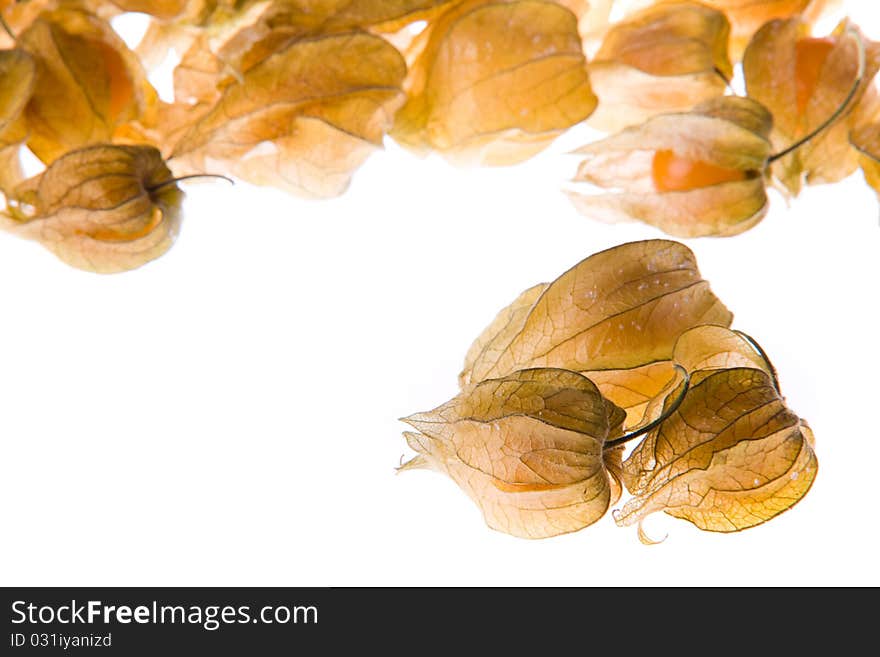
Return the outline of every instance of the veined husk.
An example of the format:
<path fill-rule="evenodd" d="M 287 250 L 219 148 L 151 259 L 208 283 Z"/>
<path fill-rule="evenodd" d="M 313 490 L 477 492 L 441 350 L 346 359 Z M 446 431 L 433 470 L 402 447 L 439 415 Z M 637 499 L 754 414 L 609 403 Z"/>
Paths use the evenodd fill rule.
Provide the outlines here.
<path fill-rule="evenodd" d="M 405 86 L 408 100 L 397 116 L 391 135 L 403 145 L 422 154 L 434 149 L 457 163 L 500 165 L 522 161 L 546 147 L 566 129 L 588 117 L 597 103 L 590 86 L 575 15 L 557 3 L 533 0 L 465 0 L 434 19 L 414 41 L 407 56 L 410 67 Z"/>
<path fill-rule="evenodd" d="M 700 0 L 700 4 L 725 14 L 731 26 L 729 46 L 731 58 L 735 61 L 740 59 L 748 41 L 759 28 L 770 20 L 798 16 L 813 24 L 841 4 L 841 0 Z M 613 24 L 609 20 L 611 8 L 619 12 L 620 20 L 625 20 L 636 13 L 652 7 L 657 7 L 667 4 L 673 4 L 676 0 L 597 0 L 589 3 L 592 11 L 587 12 L 583 20 L 589 20 L 589 24 L 583 26 L 584 40 L 590 46 L 594 44 L 596 39 L 601 39 Z"/>
<path fill-rule="evenodd" d="M 276 186 L 302 196 L 335 197 L 346 189 L 355 169 L 382 145 L 382 140 L 404 98 L 401 86 L 406 69 L 402 56 L 385 40 L 364 32 L 295 39 L 244 72 L 239 79 L 225 87 L 216 103 L 182 134 L 172 153 L 184 171 L 228 173 L 257 184 Z"/>
<path fill-rule="evenodd" d="M 762 350 L 747 336 L 723 327 L 705 325 L 685 331 L 676 343 L 671 361 L 690 374 L 690 385 L 680 406 L 631 451 L 623 464 L 623 480 L 632 497 L 614 515 L 619 525 L 640 524 L 644 517 L 660 510 L 689 521 L 705 530 L 730 532 L 760 524 L 794 505 L 809 490 L 817 470 L 813 436 L 807 424 L 787 409 L 780 392 L 776 372 Z M 677 395 L 669 393 L 663 401 L 665 407 Z"/>
<path fill-rule="evenodd" d="M 156 148 L 149 146 L 130 146 L 101 144 L 66 153 L 54 162 L 41 174 L 21 184 L 11 196 L 11 204 L 3 219 L 3 227 L 19 236 L 37 241 L 73 267 L 99 273 L 121 272 L 138 267 L 162 255 L 171 247 L 179 232 L 183 194 L 173 181 L 173 176 Z"/>
<path fill-rule="evenodd" d="M 135 12 L 147 14 L 163 20 L 173 19 L 181 14 L 187 8 L 188 0 L 111 0 L 112 4 L 116 6 L 121 10 L 127 12 Z"/>
<path fill-rule="evenodd" d="M 19 155 L 22 144 L 27 140 L 28 133 L 24 110 L 31 96 L 36 75 L 34 59 L 21 49 L 0 51 L 0 193 L 6 194 L 24 179 Z"/>
<path fill-rule="evenodd" d="M 764 173 L 771 150 L 768 138 L 772 122 L 771 116 L 763 106 L 751 99 L 727 96 L 702 103 L 687 113 L 659 115 L 607 138 L 578 149 L 576 153 L 586 156 L 579 167 L 574 180 L 620 191 L 602 194 L 587 194 L 570 190 L 569 195 L 578 210 L 588 216 L 606 222 L 641 221 L 652 225 L 673 236 L 688 237 L 734 235 L 750 228 L 763 218 L 767 209 Z M 652 178 L 652 167 L 657 151 L 671 151 L 679 156 L 742 172 L 744 179 L 681 191 L 657 191 Z"/>
<path fill-rule="evenodd" d="M 30 98 L 24 113 L 28 130 L 27 145 L 36 156 L 48 164 L 70 151 L 94 144 L 111 142 L 118 130 L 135 121 L 150 123 L 154 118 L 158 98 L 137 58 L 105 20 L 80 9 L 65 7 L 39 14 L 18 37 L 18 43 L 35 61 L 35 78 Z"/>
<path fill-rule="evenodd" d="M 516 371 L 502 378 L 481 381 L 431 412 L 415 414 L 403 420 L 419 431 L 404 433 L 409 445 L 419 454 L 400 469 L 431 468 L 449 475 L 479 506 L 489 527 L 524 538 L 543 538 L 579 530 L 599 520 L 618 497 L 621 489 L 614 475 L 620 465 L 620 449 L 603 450 L 606 440 L 619 435 L 624 412 L 602 397 L 593 382 L 577 373 L 556 369 L 539 368 Z"/>
<path fill-rule="evenodd" d="M 766 23 L 774 19 L 784 19 L 797 16 L 808 22 L 813 23 L 840 4 L 841 0 L 761 0 L 757 2 L 753 0 L 702 0 L 703 3 L 718 10 L 725 12 L 732 25 L 730 48 L 732 56 L 739 59 L 752 36 Z"/>
<path fill-rule="evenodd" d="M 859 162 L 864 174 L 866 182 L 880 195 L 880 95 L 872 93 L 870 100 L 866 97 L 860 105 L 853 129 L 850 134 L 850 142 L 859 154 Z"/>
<path fill-rule="evenodd" d="M 766 370 L 746 367 L 697 370 L 691 374 L 690 386 L 680 406 L 639 444 L 623 463 L 623 481 L 633 497 L 614 513 L 616 522 L 623 526 L 639 523 L 650 514 L 659 511 L 690 521 L 701 529 L 722 532 L 739 531 L 765 522 L 797 503 L 810 488 L 817 472 L 813 435 L 808 426 L 786 407 L 773 378 Z"/>
<path fill-rule="evenodd" d="M 693 253 L 681 243 L 663 240 L 650 240 L 624 244 L 588 257 L 550 283 L 530 288 L 499 314 L 470 347 L 459 380 L 462 388 L 487 378 L 496 378 L 524 368 L 551 367 L 580 372 L 629 369 L 671 358 L 674 346 L 680 335 L 688 329 L 701 324 L 729 325 L 733 315 L 712 292 L 708 282 L 702 279 Z"/>
<path fill-rule="evenodd" d="M 857 80 L 859 55 L 857 39 L 847 36 L 848 31 L 859 31 L 848 20 L 842 21 L 828 38 L 833 42 L 833 47 L 819 70 L 816 84 L 804 107 L 800 108 L 797 98 L 797 42 L 810 37 L 810 23 L 797 18 L 769 22 L 755 34 L 744 55 L 743 70 L 749 96 L 765 105 L 774 116 L 774 126 L 770 136 L 774 151 L 778 152 L 806 136 L 832 116 L 845 101 Z M 804 183 L 815 184 L 838 182 L 855 171 L 859 164 L 859 155 L 850 142 L 854 113 L 850 110 L 878 93 L 871 82 L 880 67 L 880 45 L 861 37 L 864 43 L 866 64 L 863 79 L 846 112 L 832 125 L 785 157 L 773 163 L 771 171 L 775 182 L 786 194 L 797 195 Z"/>
<path fill-rule="evenodd" d="M 611 133 L 639 123 L 657 114 L 686 111 L 703 101 L 723 95 L 733 72 L 727 49 L 730 27 L 723 13 L 694 2 L 675 2 L 648 8 L 611 27 L 605 36 L 601 47 L 588 66 L 592 86 L 599 99 L 599 105 L 589 120 L 590 125 Z"/>

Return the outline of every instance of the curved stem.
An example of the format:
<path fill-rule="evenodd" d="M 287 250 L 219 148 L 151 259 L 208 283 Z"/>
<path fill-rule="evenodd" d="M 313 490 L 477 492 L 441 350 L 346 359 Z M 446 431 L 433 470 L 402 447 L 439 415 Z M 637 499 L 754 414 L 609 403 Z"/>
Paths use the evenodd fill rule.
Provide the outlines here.
<path fill-rule="evenodd" d="M 681 371 L 684 377 L 681 390 L 676 398 L 669 407 L 664 410 L 660 417 L 631 433 L 607 442 L 604 444 L 603 449 L 610 449 L 624 444 L 655 429 L 677 411 L 684 399 L 690 384 L 690 374 L 682 366 L 675 364 L 675 369 Z"/>
<path fill-rule="evenodd" d="M 220 179 L 225 181 L 232 185 L 236 184 L 232 179 L 226 176 L 218 174 L 209 174 L 193 174 L 169 179 L 150 187 L 145 188 L 150 192 L 154 192 L 169 185 L 188 180 L 203 178 L 211 178 Z"/>
<path fill-rule="evenodd" d="M 732 95 L 737 96 L 736 91 L 733 89 L 731 80 L 727 78 L 721 70 L 716 66 L 713 70 L 724 82 L 727 88 L 731 93 Z"/>
<path fill-rule="evenodd" d="M 9 36 L 14 42 L 17 42 L 17 37 L 13 32 L 11 28 L 0 12 L 0 26 Z"/>
<path fill-rule="evenodd" d="M 750 335 L 740 330 L 734 330 L 733 332 L 743 338 L 764 361 L 769 369 L 775 390 L 781 395 L 781 392 L 776 369 L 766 353 L 759 343 Z"/>
<path fill-rule="evenodd" d="M 848 29 L 845 35 L 855 38 L 857 46 L 858 64 L 856 79 L 843 102 L 838 107 L 822 124 L 805 136 L 779 152 L 772 155 L 768 158 L 768 165 L 788 155 L 813 139 L 839 119 L 856 95 L 863 80 L 866 66 L 866 58 L 864 42 L 860 34 L 852 29 Z"/>

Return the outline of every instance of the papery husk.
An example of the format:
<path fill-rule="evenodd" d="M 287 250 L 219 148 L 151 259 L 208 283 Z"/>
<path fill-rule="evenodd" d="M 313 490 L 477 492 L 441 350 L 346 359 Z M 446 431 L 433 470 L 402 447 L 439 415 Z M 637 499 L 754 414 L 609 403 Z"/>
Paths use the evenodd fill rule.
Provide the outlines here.
<path fill-rule="evenodd" d="M 733 317 L 701 277 L 693 253 L 680 243 L 662 239 L 624 244 L 593 255 L 577 264 L 548 285 L 531 288 L 500 313 L 469 350 L 459 381 L 463 388 L 487 378 L 503 376 L 516 370 L 535 367 L 555 367 L 580 372 L 600 370 L 624 370 L 671 358 L 675 342 L 687 329 L 703 324 L 729 325 Z"/>
<path fill-rule="evenodd" d="M 23 114 L 32 92 L 36 75 L 33 58 L 21 49 L 0 51 L 0 193 L 6 194 L 24 179 L 20 158 L 20 150 L 28 135 L 27 124 Z"/>
<path fill-rule="evenodd" d="M 28 133 L 27 145 L 36 156 L 48 164 L 68 152 L 88 145 L 111 142 L 115 132 L 129 122 L 138 121 L 152 122 L 158 98 L 137 58 L 103 19 L 78 9 L 64 8 L 40 14 L 18 37 L 19 45 L 32 56 L 36 65 L 36 76 L 30 100 L 25 111 Z"/>
<path fill-rule="evenodd" d="M 622 526 L 637 524 L 652 513 L 660 511 L 690 521 L 702 530 L 721 532 L 739 531 L 763 523 L 788 509 L 800 500 L 810 488 L 817 472 L 813 435 L 808 426 L 786 407 L 771 376 L 765 371 L 751 368 L 699 370 L 691 376 L 691 383 L 684 400 L 675 412 L 637 446 L 623 463 L 623 482 L 633 497 L 614 513 L 615 521 Z"/>
<path fill-rule="evenodd" d="M 841 0 L 762 0 L 758 2 L 751 0 L 702 0 L 703 4 L 725 12 L 732 25 L 730 48 L 732 56 L 736 59 L 740 59 L 751 37 L 770 20 L 798 17 L 812 24 L 841 4 Z"/>
<path fill-rule="evenodd" d="M 581 371 L 595 383 L 604 397 L 628 412 L 623 428 L 628 433 L 642 428 L 662 415 L 664 405 L 683 380 L 684 375 L 701 370 L 747 367 L 763 370 L 775 380 L 776 376 L 775 370 L 762 351 L 743 334 L 721 325 L 705 324 L 685 330 L 677 339 L 670 360 L 659 361 L 628 369 Z"/>
<path fill-rule="evenodd" d="M 599 520 L 620 494 L 620 486 L 614 475 L 620 469 L 620 449 L 603 450 L 606 440 L 619 435 L 624 412 L 603 398 L 592 381 L 575 373 L 556 369 L 529 369 L 478 383 L 435 410 L 403 419 L 420 433 L 405 432 L 408 444 L 419 454 L 401 469 L 431 468 L 449 475 L 479 506 L 489 527 L 523 538 L 544 538 L 579 530 Z"/>
<path fill-rule="evenodd" d="M 162 255 L 172 246 L 179 232 L 183 195 L 157 149 L 151 146 L 96 145 L 67 153 L 51 164 L 42 174 L 22 183 L 12 195 L 11 205 L 2 221 L 2 227 L 19 236 L 39 242 L 66 263 L 83 270 L 99 273 L 116 273 L 136 268 Z"/>
<path fill-rule="evenodd" d="M 638 13 L 611 27 L 605 36 L 601 47 L 588 66 L 592 86 L 599 99 L 599 105 L 589 120 L 590 125 L 604 131 L 613 132 L 640 123 L 657 114 L 685 111 L 706 100 L 723 95 L 733 72 L 727 49 L 730 27 L 724 14 L 692 1 L 657 5 Z"/>
<path fill-rule="evenodd" d="M 458 164 L 504 165 L 524 160 L 543 149 L 568 128 L 589 116 L 597 103 L 589 83 L 575 16 L 567 9 L 555 3 L 530 0 L 501 1 L 469 0 L 456 5 L 429 23 L 428 27 L 415 39 L 408 55 L 410 68 L 405 87 L 408 99 L 396 118 L 392 136 L 404 146 L 422 154 L 434 149 Z"/>
<path fill-rule="evenodd" d="M 859 152 L 859 160 L 866 182 L 880 195 L 880 120 L 876 123 L 868 124 L 855 128 L 850 137 L 852 145 Z"/>
<path fill-rule="evenodd" d="M 245 72 L 240 80 L 226 87 L 218 101 L 184 133 L 172 152 L 184 171 L 228 173 L 257 184 L 276 186 L 301 196 L 324 197 L 336 196 L 346 190 L 355 169 L 382 145 L 382 140 L 404 98 L 401 88 L 406 66 L 398 52 L 383 39 L 361 32 L 296 40 Z"/>
<path fill-rule="evenodd" d="M 830 37 L 835 43 L 823 64 L 815 88 L 802 112 L 798 106 L 796 86 L 796 43 L 810 36 L 809 22 L 795 18 L 770 22 L 758 31 L 745 52 L 743 66 L 748 95 L 764 104 L 774 116 L 774 128 L 770 136 L 775 151 L 779 152 L 808 135 L 830 118 L 843 105 L 858 79 L 858 39 L 846 36 L 848 30 L 859 32 L 848 20 L 841 21 Z M 788 155 L 773 163 L 772 169 L 773 179 L 783 192 L 793 196 L 799 193 L 803 184 L 818 184 L 838 182 L 853 173 L 859 167 L 859 155 L 851 146 L 849 136 L 853 128 L 852 111 L 865 97 L 878 94 L 870 83 L 880 68 L 880 45 L 860 37 L 864 41 L 866 66 L 860 86 L 837 121 Z"/>
<path fill-rule="evenodd" d="M 771 149 L 768 135 L 772 120 L 764 107 L 748 98 L 724 97 L 705 102 L 686 113 L 658 115 L 643 123 L 579 149 L 575 152 L 585 156 L 578 169 L 574 182 L 587 182 L 600 187 L 621 190 L 605 194 L 588 194 L 570 191 L 569 195 L 576 207 L 585 215 L 606 222 L 641 221 L 659 228 L 666 233 L 677 237 L 726 236 L 740 233 L 755 225 L 767 212 L 767 199 L 763 175 Z M 660 150 L 670 150 L 678 156 L 743 173 L 743 179 L 682 191 L 658 191 L 653 183 L 652 168 L 655 155 Z"/>

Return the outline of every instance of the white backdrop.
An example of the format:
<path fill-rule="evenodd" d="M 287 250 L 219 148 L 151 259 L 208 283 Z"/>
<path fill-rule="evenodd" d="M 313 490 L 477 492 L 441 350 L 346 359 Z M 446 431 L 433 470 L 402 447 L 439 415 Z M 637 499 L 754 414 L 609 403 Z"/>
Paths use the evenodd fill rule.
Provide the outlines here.
<path fill-rule="evenodd" d="M 396 475 L 394 469 L 406 449 L 397 417 L 434 407 L 457 393 L 456 377 L 469 344 L 500 308 L 533 283 L 550 280 L 587 255 L 625 241 L 662 236 L 645 225 L 600 225 L 578 215 L 558 189 L 573 173 L 577 159 L 564 153 L 594 135 L 578 127 L 532 161 L 509 169 L 454 169 L 436 156 L 421 161 L 390 142 L 357 173 L 349 192 L 334 201 L 300 201 L 275 190 L 217 183 L 188 185 L 183 231 L 176 246 L 163 258 L 129 274 L 100 277 L 68 268 L 39 246 L 0 234 L 0 520 L 0 584 L 18 585 L 879 585 L 876 474 L 880 457 L 875 411 L 880 403 L 877 290 L 880 285 L 880 214 L 877 199 L 859 173 L 839 185 L 808 189 L 789 206 L 774 193 L 771 212 L 758 227 L 736 238 L 687 240 L 713 289 L 735 314 L 734 324 L 759 340 L 775 362 L 790 407 L 809 421 L 816 434 L 820 471 L 812 491 L 795 508 L 761 527 L 730 535 L 702 533 L 685 522 L 655 515 L 645 525 L 650 535 L 670 535 L 660 546 L 642 546 L 634 528 L 618 529 L 610 516 L 576 534 L 537 542 L 511 538 L 485 528 L 477 508 L 445 476 L 421 471 Z M 872 2 L 853 2 L 851 13 L 874 39 L 880 39 L 880 14 Z"/>

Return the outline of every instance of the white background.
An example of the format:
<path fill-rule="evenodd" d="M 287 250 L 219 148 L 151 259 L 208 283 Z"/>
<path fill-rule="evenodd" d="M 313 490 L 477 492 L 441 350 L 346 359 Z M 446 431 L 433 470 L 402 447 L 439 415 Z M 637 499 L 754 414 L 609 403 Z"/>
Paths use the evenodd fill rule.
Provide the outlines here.
<path fill-rule="evenodd" d="M 345 196 L 326 202 L 298 200 L 271 189 L 216 183 L 187 186 L 184 229 L 176 246 L 160 260 L 125 275 L 97 276 L 68 268 L 38 245 L 0 234 L 0 585 L 880 585 L 877 477 L 878 464 L 880 228 L 878 201 L 859 173 L 837 185 L 808 189 L 789 206 L 774 193 L 771 212 L 759 226 L 736 238 L 689 240 L 705 277 L 735 315 L 734 326 L 755 335 L 774 360 L 790 407 L 809 421 L 816 434 L 820 473 L 811 491 L 794 509 L 757 528 L 729 535 L 700 532 L 684 521 L 654 515 L 645 525 L 651 536 L 670 535 L 661 546 L 642 546 L 634 528 L 617 528 L 610 515 L 582 532 L 538 542 L 512 538 L 486 529 L 477 508 L 443 475 L 422 471 L 394 474 L 405 448 L 398 417 L 438 406 L 457 392 L 456 377 L 470 342 L 502 307 L 529 285 L 550 280 L 587 255 L 622 242 L 663 236 L 645 225 L 600 225 L 578 215 L 558 189 L 573 174 L 577 159 L 564 153 L 595 136 L 578 127 L 529 163 L 506 169 L 454 169 L 436 156 L 421 161 L 390 142 L 359 171 Z M 880 38 L 878 9 L 854 1 L 851 13 L 874 39 Z"/>

